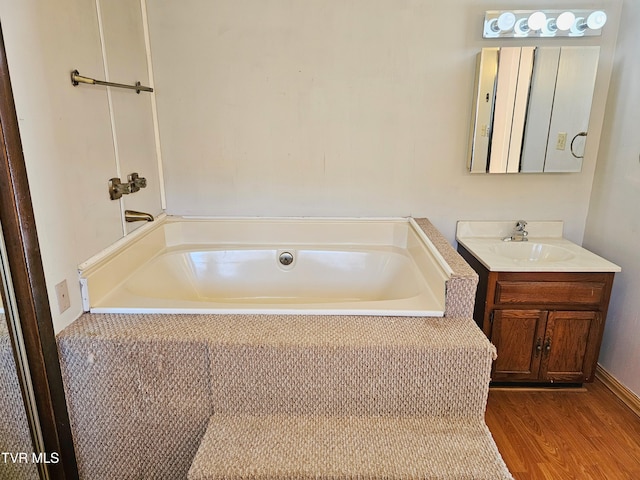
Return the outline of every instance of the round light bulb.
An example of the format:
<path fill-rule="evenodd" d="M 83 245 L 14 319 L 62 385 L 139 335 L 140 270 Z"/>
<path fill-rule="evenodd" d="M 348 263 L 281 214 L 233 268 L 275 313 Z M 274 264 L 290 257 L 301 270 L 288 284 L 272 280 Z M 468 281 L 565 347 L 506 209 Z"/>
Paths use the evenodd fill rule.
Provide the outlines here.
<path fill-rule="evenodd" d="M 500 31 L 499 27 L 497 25 L 497 17 L 485 22 L 485 37 L 497 37 Z"/>
<path fill-rule="evenodd" d="M 595 30 L 601 29 L 605 24 L 607 20 L 607 14 L 603 11 L 596 11 L 591 13 L 587 19 L 587 25 L 590 29 Z"/>
<path fill-rule="evenodd" d="M 585 19 L 582 17 L 577 17 L 575 22 L 573 26 L 571 27 L 570 32 L 570 36 L 583 36 L 587 26 Z"/>
<path fill-rule="evenodd" d="M 568 12 L 564 12 L 557 17 L 556 24 L 558 30 L 565 31 L 569 30 L 573 25 L 575 21 L 575 14 L 567 11 Z"/>
<path fill-rule="evenodd" d="M 529 33 L 531 29 L 529 27 L 526 18 L 522 18 L 518 20 L 517 21 L 514 27 L 514 35 L 517 36 L 522 37 L 526 37 Z"/>
<path fill-rule="evenodd" d="M 557 30 L 556 19 L 554 18 L 550 18 L 546 20 L 545 24 L 541 30 L 541 36 L 548 37 L 555 36 L 558 29 Z"/>
<path fill-rule="evenodd" d="M 527 21 L 528 27 L 532 30 L 541 30 L 545 26 L 546 22 L 546 15 L 542 12 L 539 11 L 532 13 L 529 17 Z"/>
<path fill-rule="evenodd" d="M 516 16 L 511 12 L 503 12 L 498 18 L 497 24 L 501 32 L 502 31 L 507 31 L 511 30 L 514 26 L 516 21 Z"/>

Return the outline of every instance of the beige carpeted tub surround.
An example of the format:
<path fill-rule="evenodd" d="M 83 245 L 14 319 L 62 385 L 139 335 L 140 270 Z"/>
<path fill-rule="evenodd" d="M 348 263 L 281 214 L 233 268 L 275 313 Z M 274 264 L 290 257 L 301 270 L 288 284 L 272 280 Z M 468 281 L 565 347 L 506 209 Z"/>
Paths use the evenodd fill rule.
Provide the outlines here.
<path fill-rule="evenodd" d="M 28 453 L 30 458 L 33 449 L 26 414 L 24 407 L 8 330 L 4 314 L 0 314 L 0 452 L 16 454 L 21 453 Z M 5 458 L 4 454 L 0 459 L 0 480 L 35 480 L 39 478 L 37 468 L 34 463 L 17 463 L 12 461 L 10 456 Z"/>
<path fill-rule="evenodd" d="M 471 319 L 477 276 L 426 219 L 418 222 L 455 272 L 447 285 L 446 318 L 282 315 L 180 315 L 86 314 L 58 335 L 61 362 L 81 479 L 185 479 L 189 479 L 231 478 L 511 478 L 483 421 L 494 349 Z"/>

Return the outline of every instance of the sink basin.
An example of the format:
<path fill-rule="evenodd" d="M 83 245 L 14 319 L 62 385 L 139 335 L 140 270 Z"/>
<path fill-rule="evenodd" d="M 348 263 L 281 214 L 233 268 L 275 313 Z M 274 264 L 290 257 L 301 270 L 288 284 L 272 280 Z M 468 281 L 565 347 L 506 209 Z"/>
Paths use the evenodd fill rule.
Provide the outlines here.
<path fill-rule="evenodd" d="M 575 255 L 567 249 L 558 246 L 541 243 L 525 242 L 510 242 L 492 246 L 491 250 L 496 254 L 510 259 L 517 262 L 526 262 L 549 263 L 564 261 L 572 259 Z"/>
<path fill-rule="evenodd" d="M 587 250 L 563 237 L 563 221 L 532 221 L 527 224 L 528 238 L 527 242 L 501 241 L 506 236 L 511 234 L 516 223 L 515 221 L 458 221 L 456 236 L 459 247 L 474 257 L 488 270 L 494 272 L 620 272 L 620 267 Z"/>

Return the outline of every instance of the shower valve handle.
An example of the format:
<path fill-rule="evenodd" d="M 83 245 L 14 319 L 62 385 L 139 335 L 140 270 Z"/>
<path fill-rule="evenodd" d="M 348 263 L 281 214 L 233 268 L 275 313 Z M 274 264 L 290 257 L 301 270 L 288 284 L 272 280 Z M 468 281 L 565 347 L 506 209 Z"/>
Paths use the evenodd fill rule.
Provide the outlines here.
<path fill-rule="evenodd" d="M 142 188 L 146 188 L 147 184 L 146 178 L 140 177 L 138 173 L 133 173 L 128 176 L 128 182 L 122 182 L 120 178 L 111 178 L 109 181 L 109 192 L 111 200 L 115 200 L 119 199 L 124 195 L 137 192 Z"/>
<path fill-rule="evenodd" d="M 138 191 L 142 188 L 146 188 L 147 184 L 146 178 L 140 177 L 138 173 L 133 173 L 128 176 L 128 181 L 130 188 L 131 193 L 134 193 Z"/>

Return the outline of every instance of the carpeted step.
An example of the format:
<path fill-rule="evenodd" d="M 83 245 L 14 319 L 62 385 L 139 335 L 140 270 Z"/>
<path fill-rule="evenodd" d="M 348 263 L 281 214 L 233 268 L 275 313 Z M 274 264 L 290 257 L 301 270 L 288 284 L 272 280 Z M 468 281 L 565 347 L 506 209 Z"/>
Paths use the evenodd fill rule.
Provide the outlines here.
<path fill-rule="evenodd" d="M 302 415 L 383 415 L 484 416 L 491 365 L 494 349 L 471 320 L 367 317 L 317 317 L 310 319 L 295 317 L 272 317 L 268 319 L 247 316 L 236 318 L 219 337 L 210 339 L 211 382 L 214 412 L 231 415 L 274 415 L 288 413 Z"/>
<path fill-rule="evenodd" d="M 230 417 L 327 416 L 407 416 L 460 417 L 483 421 L 494 348 L 471 319 L 446 318 L 248 315 L 90 314 L 82 317 L 58 336 L 60 356 L 81 479 L 157 478 L 162 479 L 185 478 L 212 414 Z"/>
<path fill-rule="evenodd" d="M 241 479 L 335 479 L 479 479 L 495 480 L 512 478 L 499 454 L 487 427 L 481 419 L 436 417 L 407 417 L 355 416 L 345 417 L 302 415 L 272 415 L 250 416 L 213 415 L 188 474 L 188 480 Z"/>

